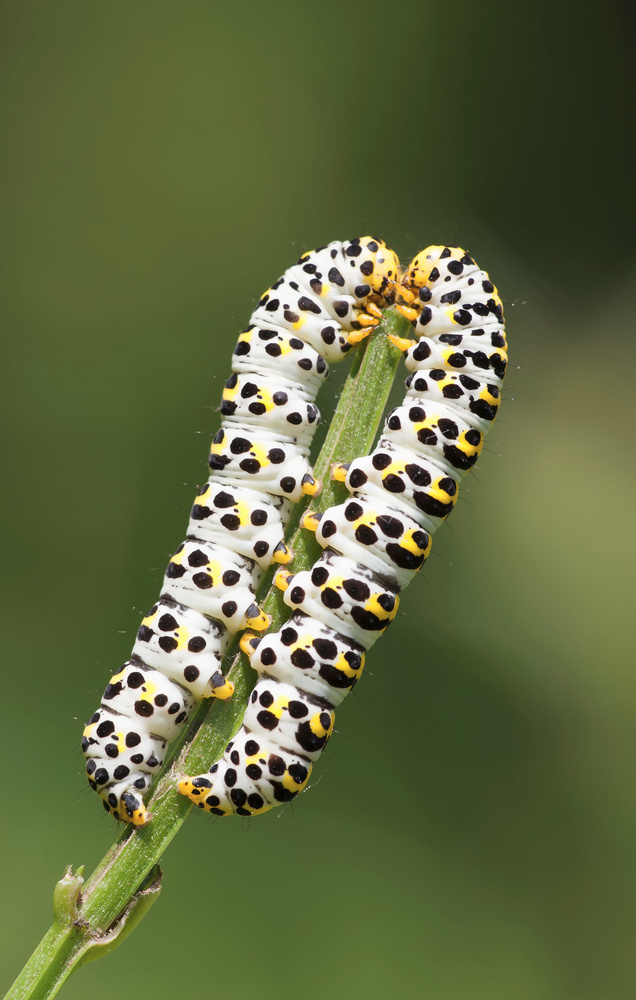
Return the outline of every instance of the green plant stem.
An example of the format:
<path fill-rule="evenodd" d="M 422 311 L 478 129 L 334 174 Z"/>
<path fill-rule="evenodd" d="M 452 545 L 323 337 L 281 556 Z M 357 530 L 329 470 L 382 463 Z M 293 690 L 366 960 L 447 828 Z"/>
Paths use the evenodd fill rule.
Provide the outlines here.
<path fill-rule="evenodd" d="M 177 775 L 201 773 L 221 756 L 226 744 L 240 725 L 256 675 L 235 642 L 228 655 L 234 660 L 229 675 L 235 685 L 235 694 L 229 702 L 202 703 L 186 731 L 175 741 L 148 803 L 153 819 L 146 827 L 125 829 L 85 885 L 80 872 L 73 875 L 70 868 L 56 887 L 54 922 L 7 995 L 6 1000 L 38 1000 L 54 996 L 62 983 L 81 964 L 108 952 L 136 925 L 159 893 L 161 877 L 158 861 L 194 805 L 175 791 Z M 342 484 L 328 479 L 332 462 L 348 462 L 371 451 L 401 354 L 386 338 L 387 332 L 407 337 L 411 326 L 393 309 L 388 309 L 380 326 L 357 352 L 315 468 L 316 476 L 324 481 L 322 493 L 311 501 L 311 509 L 321 512 L 345 499 L 347 492 Z M 311 567 L 321 550 L 313 534 L 297 526 L 307 503 L 299 505 L 288 531 L 288 541 L 294 551 L 293 572 Z M 266 576 L 257 594 L 262 607 L 272 616 L 272 628 L 277 630 L 290 614 L 279 592 L 271 586 L 272 570 Z"/>

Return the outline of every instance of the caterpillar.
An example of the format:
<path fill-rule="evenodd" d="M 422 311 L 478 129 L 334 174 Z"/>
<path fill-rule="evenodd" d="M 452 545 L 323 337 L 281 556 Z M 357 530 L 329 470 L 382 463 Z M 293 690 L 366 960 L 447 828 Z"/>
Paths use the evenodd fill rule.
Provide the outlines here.
<path fill-rule="evenodd" d="M 167 744 L 175 738 L 199 699 L 213 697 L 225 700 L 233 696 L 233 684 L 223 676 L 223 658 L 232 635 L 248 626 L 259 632 L 271 623 L 255 602 L 255 590 L 271 562 L 286 563 L 292 555 L 284 541 L 284 530 L 295 502 L 320 490 L 309 463 L 309 449 L 320 415 L 314 401 L 331 363 L 340 359 L 377 324 L 394 293 L 400 263 L 381 240 L 365 237 L 334 242 L 302 255 L 261 297 L 246 329 L 240 335 L 233 354 L 232 373 L 223 390 L 221 405 L 222 425 L 211 441 L 209 479 L 194 500 L 186 537 L 168 563 L 159 598 L 142 621 L 129 659 L 107 684 L 100 706 L 84 728 L 82 743 L 89 785 L 100 794 L 105 809 L 116 819 L 142 826 L 151 818 L 142 798 L 163 763 Z"/>
<path fill-rule="evenodd" d="M 402 278 L 398 309 L 413 323 L 417 340 L 390 338 L 404 353 L 408 375 L 404 401 L 388 415 L 381 438 L 370 456 L 332 467 L 332 476 L 346 485 L 352 497 L 320 515 L 305 513 L 302 526 L 314 532 L 324 551 L 312 568 L 295 574 L 282 567 L 274 578 L 293 614 L 279 631 L 261 638 L 246 632 L 240 642 L 258 676 L 240 731 L 228 744 L 221 760 L 202 775 L 181 778 L 178 790 L 203 809 L 216 815 L 254 816 L 291 799 L 306 787 L 313 766 L 333 731 L 335 709 L 362 676 L 365 654 L 396 616 L 400 592 L 429 557 L 432 534 L 454 509 L 459 481 L 476 463 L 484 437 L 497 413 L 507 357 L 502 303 L 493 284 L 468 253 L 458 247 L 432 246 L 417 255 Z"/>

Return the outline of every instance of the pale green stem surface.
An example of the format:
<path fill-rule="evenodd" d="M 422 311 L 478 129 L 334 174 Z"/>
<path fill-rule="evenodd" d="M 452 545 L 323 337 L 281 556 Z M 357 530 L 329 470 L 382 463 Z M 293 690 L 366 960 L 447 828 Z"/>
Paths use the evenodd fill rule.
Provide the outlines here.
<path fill-rule="evenodd" d="M 172 747 L 148 803 L 153 819 L 145 828 L 127 827 L 85 884 L 80 870 L 73 875 L 70 867 L 56 887 L 54 901 L 54 922 L 6 996 L 6 1000 L 41 1000 L 54 996 L 64 981 L 80 965 L 112 950 L 137 924 L 160 893 L 161 873 L 158 863 L 164 851 L 194 806 L 176 792 L 176 776 L 204 772 L 221 756 L 226 745 L 240 725 L 256 676 L 244 654 L 237 655 L 237 642 L 228 655 L 235 660 L 228 675 L 235 684 L 235 694 L 228 703 L 204 701 L 189 725 Z M 329 480 L 330 465 L 368 454 L 375 439 L 401 354 L 387 339 L 386 333 L 408 336 L 412 327 L 393 309 L 388 309 L 380 326 L 358 350 L 314 470 L 324 484 L 321 495 L 311 500 L 311 509 L 319 513 L 343 501 L 348 494 L 343 484 Z M 286 536 L 295 554 L 291 568 L 295 572 L 309 568 L 322 551 L 313 534 L 297 527 L 307 503 L 299 505 Z M 272 629 L 276 631 L 291 614 L 278 590 L 271 587 L 272 570 L 266 576 L 257 595 L 263 609 L 272 616 Z"/>

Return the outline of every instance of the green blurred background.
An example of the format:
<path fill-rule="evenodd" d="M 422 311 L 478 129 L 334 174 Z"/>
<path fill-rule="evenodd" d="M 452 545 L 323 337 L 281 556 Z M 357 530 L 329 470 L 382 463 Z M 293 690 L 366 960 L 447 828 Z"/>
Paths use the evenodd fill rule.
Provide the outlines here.
<path fill-rule="evenodd" d="M 310 791 L 289 809 L 249 823 L 191 818 L 166 855 L 164 896 L 133 936 L 114 956 L 77 972 L 62 995 L 103 1000 L 130 990 L 163 999 L 187 987 L 242 998 L 418 996 L 438 1000 L 610 1000 L 635 996 L 635 689 L 632 671 L 633 460 L 632 423 L 634 249 L 629 135 L 632 100 L 623 72 L 632 55 L 628 4 L 606 3 L 350 3 L 84 2 L 3 4 L 2 46 L 4 401 L 4 750 L 0 986 L 7 987 L 49 924 L 53 884 L 69 862 L 94 867 L 118 832 L 86 787 L 78 739 L 111 672 L 126 659 L 140 615 L 155 598 L 166 560 L 182 536 L 195 485 L 206 478 L 206 450 L 233 343 L 259 295 L 305 248 L 367 232 L 383 236 L 405 259 L 430 242 L 460 243 L 491 273 L 505 300 L 512 357 L 505 406 L 458 511 L 436 538 L 436 555 L 404 596 L 402 620 L 372 652 L 364 681 L 338 714 L 338 729 Z"/>

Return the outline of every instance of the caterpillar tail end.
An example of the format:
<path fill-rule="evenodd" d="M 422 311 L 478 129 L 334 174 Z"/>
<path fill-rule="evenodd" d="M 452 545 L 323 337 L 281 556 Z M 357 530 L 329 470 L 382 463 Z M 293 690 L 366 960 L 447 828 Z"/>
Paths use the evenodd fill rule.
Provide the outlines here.
<path fill-rule="evenodd" d="M 214 815 L 222 817 L 230 815 L 238 815 L 246 817 L 263 814 L 277 804 L 263 800 L 261 796 L 257 796 L 260 800 L 258 805 L 252 805 L 247 802 L 240 806 L 233 805 L 222 792 L 222 798 L 214 792 L 215 785 L 208 774 L 196 776 L 184 776 L 178 782 L 177 787 L 180 794 L 187 798 L 199 808 Z M 296 788 L 288 798 L 292 798 L 300 788 Z M 218 782 L 218 774 L 216 778 Z"/>
<path fill-rule="evenodd" d="M 301 485 L 304 493 L 309 496 L 316 496 L 322 491 L 322 483 L 320 479 L 316 479 L 309 473 L 303 477 Z"/>
<path fill-rule="evenodd" d="M 397 347 L 400 351 L 405 352 L 414 347 L 417 341 L 405 338 L 400 338 L 393 334 L 387 334 L 387 337 L 392 344 Z M 411 317 L 407 315 L 402 309 L 402 307 L 396 307 L 406 318 L 411 320 Z M 415 312 L 414 318 L 416 319 L 418 314 L 414 310 L 409 310 L 409 312 Z"/>
<path fill-rule="evenodd" d="M 293 557 L 293 550 L 284 541 L 280 541 L 274 550 L 272 556 L 274 562 L 285 565 L 291 561 Z"/>
<path fill-rule="evenodd" d="M 225 678 L 221 672 L 217 671 L 208 681 L 208 687 L 204 697 L 214 697 L 224 701 L 228 700 L 233 696 L 235 688 L 233 683 Z"/>
<path fill-rule="evenodd" d="M 118 821 L 138 827 L 142 827 L 148 824 L 152 818 L 152 814 L 147 809 L 140 795 L 135 792 L 129 790 L 124 792 L 119 796 L 112 792 L 102 799 L 106 811 Z"/>
<path fill-rule="evenodd" d="M 184 776 L 177 783 L 178 792 L 200 808 L 216 815 L 223 816 L 230 815 L 231 811 L 227 808 L 222 807 L 218 797 L 209 793 L 213 783 L 207 775 L 198 776 Z"/>
<path fill-rule="evenodd" d="M 142 800 L 128 792 L 123 797 L 123 803 L 126 807 L 126 816 L 131 823 L 136 827 L 142 827 L 148 824 L 152 818 L 152 814 L 147 809 Z M 134 800 L 129 805 L 127 800 Z"/>

